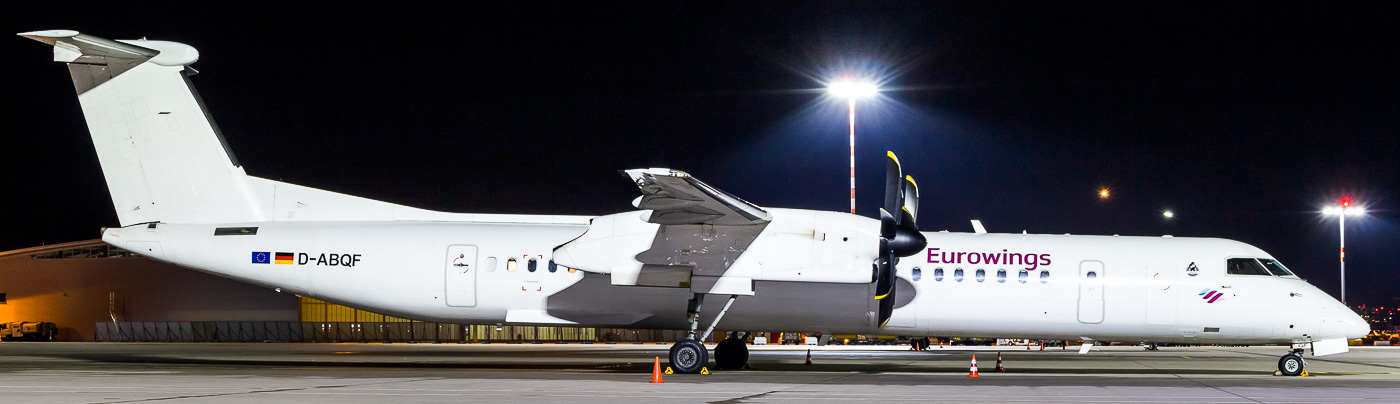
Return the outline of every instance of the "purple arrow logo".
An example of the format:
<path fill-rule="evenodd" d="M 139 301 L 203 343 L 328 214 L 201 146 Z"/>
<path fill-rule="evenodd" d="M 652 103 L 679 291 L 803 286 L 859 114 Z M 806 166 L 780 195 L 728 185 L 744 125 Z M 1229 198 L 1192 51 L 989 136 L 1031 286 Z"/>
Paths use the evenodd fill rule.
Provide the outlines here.
<path fill-rule="evenodd" d="M 1203 296 L 1202 299 L 1207 301 L 1207 303 L 1213 303 L 1223 297 L 1223 293 L 1215 291 L 1208 288 L 1197 294 L 1200 296 Z"/>

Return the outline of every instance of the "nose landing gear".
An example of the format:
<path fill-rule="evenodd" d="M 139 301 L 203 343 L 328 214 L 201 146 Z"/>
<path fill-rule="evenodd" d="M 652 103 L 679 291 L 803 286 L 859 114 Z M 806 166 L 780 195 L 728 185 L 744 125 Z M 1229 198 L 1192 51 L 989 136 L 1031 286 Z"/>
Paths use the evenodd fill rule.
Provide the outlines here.
<path fill-rule="evenodd" d="M 1301 357 L 1302 349 L 1296 349 L 1291 352 L 1282 356 L 1278 363 L 1278 369 L 1281 374 L 1285 376 L 1298 376 L 1305 371 L 1306 361 Z"/>

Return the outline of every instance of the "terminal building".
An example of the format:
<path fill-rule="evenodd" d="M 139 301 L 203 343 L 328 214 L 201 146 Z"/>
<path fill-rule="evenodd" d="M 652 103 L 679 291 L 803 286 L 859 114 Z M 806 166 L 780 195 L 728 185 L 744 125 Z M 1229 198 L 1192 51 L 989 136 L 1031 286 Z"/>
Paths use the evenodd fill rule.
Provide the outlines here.
<path fill-rule="evenodd" d="M 681 330 L 640 330 L 574 327 L 535 327 L 488 324 L 454 324 L 422 322 L 388 316 L 290 294 L 148 259 L 135 253 L 92 240 L 0 252 L 0 323 L 29 322 L 52 322 L 58 327 L 53 339 L 61 341 L 280 341 L 303 342 L 611 342 L 676 341 Z"/>

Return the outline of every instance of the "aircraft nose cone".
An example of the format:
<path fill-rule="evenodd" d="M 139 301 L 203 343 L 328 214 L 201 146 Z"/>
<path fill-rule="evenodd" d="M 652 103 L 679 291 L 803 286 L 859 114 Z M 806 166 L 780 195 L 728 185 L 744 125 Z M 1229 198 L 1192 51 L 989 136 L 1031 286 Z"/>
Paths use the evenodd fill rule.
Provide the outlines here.
<path fill-rule="evenodd" d="M 1351 339 L 1356 339 L 1363 338 L 1371 332 L 1371 328 L 1369 324 L 1358 315 L 1353 315 L 1353 318 L 1348 320 L 1346 323 L 1346 338 Z"/>

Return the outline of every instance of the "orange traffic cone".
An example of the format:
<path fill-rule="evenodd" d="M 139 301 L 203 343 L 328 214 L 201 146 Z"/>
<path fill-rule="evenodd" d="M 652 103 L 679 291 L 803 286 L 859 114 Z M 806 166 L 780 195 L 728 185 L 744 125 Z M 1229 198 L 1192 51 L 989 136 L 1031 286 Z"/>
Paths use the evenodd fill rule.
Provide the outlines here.
<path fill-rule="evenodd" d="M 977 366 L 977 362 L 974 353 L 971 360 L 970 372 L 968 377 L 980 377 Z"/>
<path fill-rule="evenodd" d="M 1000 351 L 998 352 L 996 364 L 994 370 L 996 372 L 1003 372 L 1007 371 L 1003 368 L 1003 364 Z"/>
<path fill-rule="evenodd" d="M 804 365 L 809 366 L 813 365 L 811 353 L 810 348 L 807 352 L 806 359 Z"/>
<path fill-rule="evenodd" d="M 653 373 L 650 383 L 664 383 L 662 376 L 662 372 L 659 363 L 659 357 L 655 358 Z"/>

